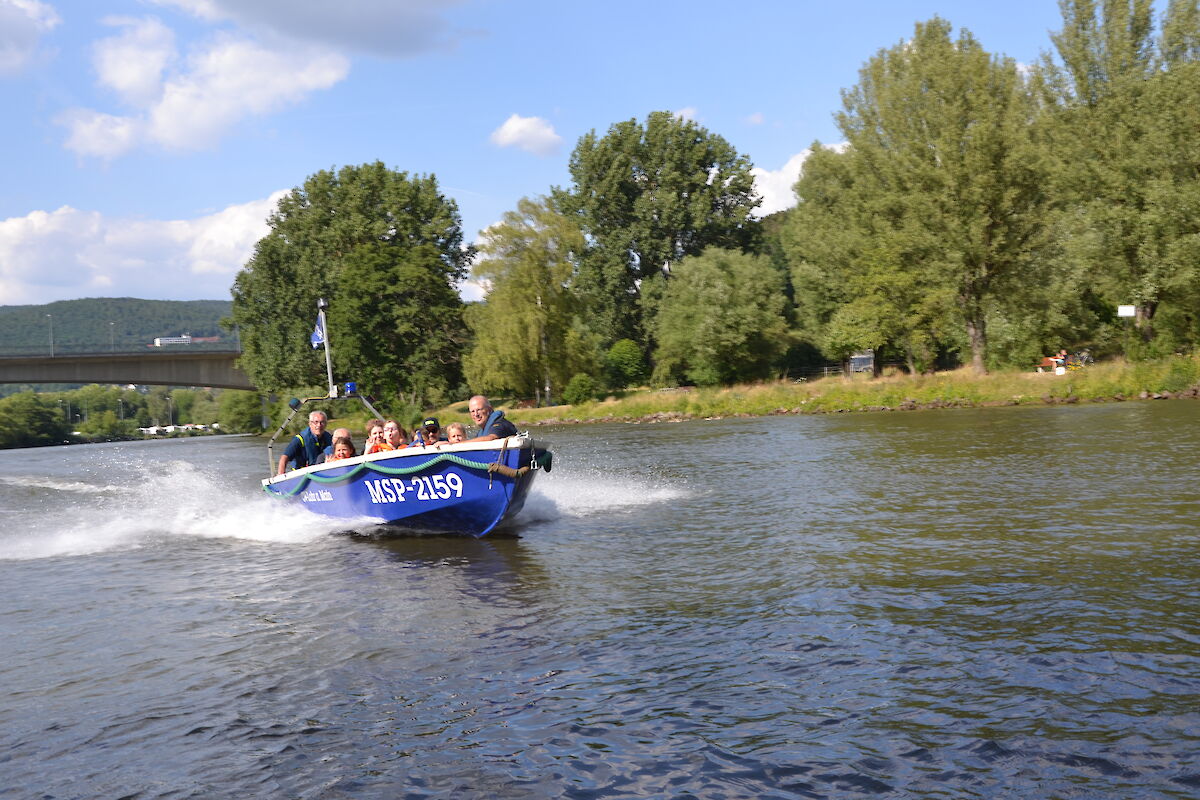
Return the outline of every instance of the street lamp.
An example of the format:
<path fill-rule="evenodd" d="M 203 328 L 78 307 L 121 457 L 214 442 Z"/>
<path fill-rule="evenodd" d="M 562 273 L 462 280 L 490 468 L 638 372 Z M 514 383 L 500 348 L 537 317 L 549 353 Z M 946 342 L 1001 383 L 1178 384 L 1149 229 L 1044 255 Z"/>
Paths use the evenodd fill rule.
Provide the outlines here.
<path fill-rule="evenodd" d="M 49 321 L 49 333 L 50 355 L 53 358 L 55 354 L 54 348 L 53 321 L 52 314 L 48 313 L 45 315 Z"/>
<path fill-rule="evenodd" d="M 110 331 L 110 352 L 115 352 L 115 345 L 114 322 L 109 321 Z"/>

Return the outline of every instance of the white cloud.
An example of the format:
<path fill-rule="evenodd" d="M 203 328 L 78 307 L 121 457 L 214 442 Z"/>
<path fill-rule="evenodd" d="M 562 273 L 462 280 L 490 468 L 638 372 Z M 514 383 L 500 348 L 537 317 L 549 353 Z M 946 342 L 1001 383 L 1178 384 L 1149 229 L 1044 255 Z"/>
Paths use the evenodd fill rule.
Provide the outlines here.
<path fill-rule="evenodd" d="M 120 35 L 100 40 L 94 46 L 93 60 L 100 84 L 115 91 L 126 103 L 144 108 L 159 99 L 163 84 L 163 73 L 176 56 L 174 33 L 154 17 L 141 20 L 123 17 L 113 17 L 105 20 L 106 24 L 124 29 Z"/>
<path fill-rule="evenodd" d="M 688 106 L 675 111 L 674 116 L 680 120 L 697 121 L 698 111 L 695 107 Z"/>
<path fill-rule="evenodd" d="M 96 295 L 171 298 L 220 298 L 228 296 L 233 277 L 253 253 L 254 244 L 268 231 L 267 218 L 285 192 L 279 191 L 264 199 L 229 207 L 212 215 L 186 220 L 154 220 L 106 217 L 99 212 L 77 210 L 66 205 L 52 212 L 40 211 L 0 221 L 0 304 L 40 303 Z"/>
<path fill-rule="evenodd" d="M 765 123 L 765 115 L 761 112 L 756 112 L 745 118 L 747 124 L 756 126 Z"/>
<path fill-rule="evenodd" d="M 209 22 L 229 20 L 250 31 L 314 43 L 346 52 L 362 52 L 394 57 L 407 57 L 450 46 L 464 34 L 452 29 L 442 15 L 450 8 L 463 0 L 339 0 L 335 2 L 297 2 L 293 0 L 151 0 L 159 5 L 179 8 Z"/>
<path fill-rule="evenodd" d="M 275 49 L 229 34 L 219 34 L 191 53 L 183 69 L 164 76 L 165 69 L 177 60 L 172 32 L 156 20 L 117 19 L 110 22 L 125 29 L 120 35 L 98 42 L 94 54 L 100 83 L 115 90 L 136 112 L 130 115 L 118 116 L 90 109 L 70 109 L 57 120 L 69 130 L 66 147 L 80 155 L 110 159 L 146 142 L 174 151 L 211 147 L 230 129 L 246 117 L 268 114 L 302 101 L 309 92 L 328 88 L 347 77 L 350 62 L 339 54 L 296 45 Z"/>
<path fill-rule="evenodd" d="M 112 115 L 87 109 L 71 109 L 58 117 L 56 121 L 70 129 L 65 146 L 79 155 L 111 159 L 131 149 L 143 135 L 144 123 L 137 119 Z"/>
<path fill-rule="evenodd" d="M 52 6 L 39 0 L 0 0 L 0 76 L 17 74 L 36 55 L 41 36 L 60 24 L 61 20 Z"/>
<path fill-rule="evenodd" d="M 496 145 L 502 147 L 517 147 L 537 155 L 546 156 L 555 153 L 563 141 L 548 121 L 539 117 L 522 117 L 514 113 L 498 128 L 491 133 L 490 140 Z"/>
<path fill-rule="evenodd" d="M 349 71 L 349 62 L 343 56 L 326 52 L 269 50 L 249 41 L 222 36 L 190 60 L 190 71 L 168 81 L 163 88 L 161 101 L 149 110 L 148 136 L 152 141 L 172 149 L 195 149 L 213 145 L 226 130 L 246 116 L 267 114 L 299 102 L 311 91 L 328 88 L 345 78 Z"/>
<path fill-rule="evenodd" d="M 755 180 L 755 189 L 763 201 L 756 210 L 756 215 L 761 218 L 794 206 L 797 201 L 793 188 L 802 173 L 803 164 L 811 153 L 811 149 L 806 149 L 800 153 L 793 156 L 779 170 L 771 171 L 756 167 L 752 168 L 751 172 Z M 843 152 L 848 145 L 843 142 L 828 147 L 838 152 Z"/>

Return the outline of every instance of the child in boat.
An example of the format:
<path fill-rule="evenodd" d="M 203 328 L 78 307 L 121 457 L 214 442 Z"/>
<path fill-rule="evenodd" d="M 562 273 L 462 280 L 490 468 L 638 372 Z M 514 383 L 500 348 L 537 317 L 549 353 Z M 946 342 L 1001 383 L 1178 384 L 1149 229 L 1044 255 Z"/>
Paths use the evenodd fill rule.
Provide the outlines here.
<path fill-rule="evenodd" d="M 457 421 L 446 426 L 447 441 L 451 444 L 456 444 L 466 440 L 465 430 L 465 426 Z"/>
<path fill-rule="evenodd" d="M 373 420 L 368 424 L 367 431 L 367 437 L 364 449 L 364 453 L 369 454 L 392 449 L 390 445 L 386 442 L 382 420 Z"/>
<path fill-rule="evenodd" d="M 352 440 L 348 437 L 340 437 L 333 440 L 333 450 L 332 454 L 326 457 L 326 463 L 337 460 L 354 457 L 356 453 Z"/>

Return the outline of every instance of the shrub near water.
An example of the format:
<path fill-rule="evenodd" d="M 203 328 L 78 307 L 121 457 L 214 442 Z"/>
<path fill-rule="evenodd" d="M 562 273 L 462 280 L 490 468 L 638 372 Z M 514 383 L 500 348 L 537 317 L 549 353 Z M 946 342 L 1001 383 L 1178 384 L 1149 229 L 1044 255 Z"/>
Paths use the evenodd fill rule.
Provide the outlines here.
<path fill-rule="evenodd" d="M 639 419 L 659 415 L 697 418 L 780 413 L 813 413 L 930 407 L 973 407 L 989 405 L 1039 404 L 1049 402 L 1102 401 L 1137 398 L 1144 393 L 1153 394 L 1186 392 L 1200 384 L 1200 361 L 1194 356 L 1178 356 L 1168 359 L 1131 365 L 1119 362 L 1096 365 L 1060 376 L 1051 373 L 999 372 L 979 377 L 967 370 L 929 375 L 892 374 L 876 380 L 864 375 L 825 378 L 804 383 L 778 382 L 721 387 L 637 391 L 619 400 L 599 402 L 584 400 L 570 408 L 529 409 L 511 413 L 521 425 L 545 421 L 584 421 L 592 419 Z"/>

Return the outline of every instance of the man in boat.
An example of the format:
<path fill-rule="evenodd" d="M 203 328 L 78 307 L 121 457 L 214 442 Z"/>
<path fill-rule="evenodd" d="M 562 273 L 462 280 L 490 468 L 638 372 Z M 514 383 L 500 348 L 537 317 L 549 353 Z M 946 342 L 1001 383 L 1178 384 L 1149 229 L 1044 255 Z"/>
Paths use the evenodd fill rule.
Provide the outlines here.
<path fill-rule="evenodd" d="M 503 411 L 495 410 L 485 396 L 477 395 L 469 399 L 469 412 L 475 424 L 480 428 L 480 433 L 471 441 L 489 441 L 517 434 L 517 429 L 511 422 L 504 418 Z"/>
<path fill-rule="evenodd" d="M 281 474 L 289 470 L 289 462 L 293 462 L 292 468 L 299 468 L 317 463 L 325 448 L 332 445 L 332 436 L 326 431 L 327 415 L 322 411 L 314 411 L 309 414 L 308 427 L 293 437 L 278 463 L 277 474 Z"/>

